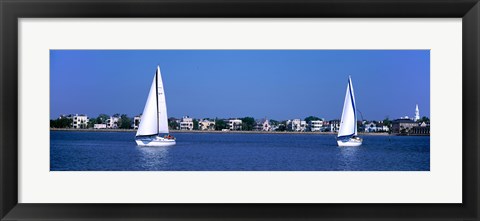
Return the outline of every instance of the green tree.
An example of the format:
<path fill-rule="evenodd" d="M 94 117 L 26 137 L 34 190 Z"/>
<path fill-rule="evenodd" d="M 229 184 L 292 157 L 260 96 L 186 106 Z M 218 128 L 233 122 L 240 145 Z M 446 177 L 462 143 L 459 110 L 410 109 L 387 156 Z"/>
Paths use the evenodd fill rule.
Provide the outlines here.
<path fill-rule="evenodd" d="M 274 125 L 275 126 L 279 124 L 279 121 L 275 120 L 270 120 L 270 125 Z"/>
<path fill-rule="evenodd" d="M 120 116 L 119 123 L 118 121 L 119 128 L 124 129 L 130 129 L 132 124 L 133 120 L 126 115 L 127 114 L 123 114 Z"/>
<path fill-rule="evenodd" d="M 383 124 L 389 127 L 391 127 L 392 121 L 387 117 L 383 120 Z"/>
<path fill-rule="evenodd" d="M 388 127 L 388 133 L 389 133 L 393 132 L 391 130 L 392 125 L 392 121 L 390 120 L 388 116 L 383 120 L 383 124 Z"/>
<path fill-rule="evenodd" d="M 193 130 L 198 130 L 199 128 L 199 121 L 197 119 L 193 119 Z"/>
<path fill-rule="evenodd" d="M 106 123 L 107 119 L 111 118 L 110 117 L 109 115 L 105 114 L 99 114 L 97 118 L 96 119 L 96 123 L 98 124 L 102 124 Z"/>
<path fill-rule="evenodd" d="M 358 120 L 357 122 L 357 126 L 358 130 L 363 131 L 364 129 L 363 121 Z"/>
<path fill-rule="evenodd" d="M 275 130 L 278 131 L 286 131 L 286 121 L 280 121 L 282 122 L 278 122 L 278 126 L 280 126 Z"/>
<path fill-rule="evenodd" d="M 310 117 L 306 117 L 304 120 L 308 123 L 314 120 L 321 120 L 321 118 L 314 116 L 308 116 Z"/>
<path fill-rule="evenodd" d="M 70 128 L 72 126 L 73 120 L 74 119 L 66 118 L 60 118 L 62 119 L 50 120 L 50 127 L 53 128 Z"/>
<path fill-rule="evenodd" d="M 224 120 L 222 119 L 215 118 L 215 130 L 219 130 L 226 129 L 227 127 L 227 126 Z"/>
<path fill-rule="evenodd" d="M 241 121 L 242 119 L 242 130 L 250 131 L 253 130 L 253 129 L 255 125 L 255 119 L 252 117 L 243 117 L 245 118 L 240 118 Z"/>
<path fill-rule="evenodd" d="M 176 130 L 179 129 L 179 125 L 176 120 L 169 120 L 169 125 L 170 129 Z"/>
<path fill-rule="evenodd" d="M 421 123 L 426 122 L 424 123 L 428 124 L 430 123 L 430 119 L 428 117 L 424 116 L 422 118 L 417 121 L 417 122 Z"/>
<path fill-rule="evenodd" d="M 97 123 L 97 119 L 95 118 L 90 118 L 88 124 L 88 128 L 93 128 L 95 123 L 96 125 Z"/>

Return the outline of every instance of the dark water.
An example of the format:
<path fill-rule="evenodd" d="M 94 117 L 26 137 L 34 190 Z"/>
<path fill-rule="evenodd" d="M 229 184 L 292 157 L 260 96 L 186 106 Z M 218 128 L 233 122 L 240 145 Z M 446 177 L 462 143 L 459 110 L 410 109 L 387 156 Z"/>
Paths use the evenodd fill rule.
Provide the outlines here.
<path fill-rule="evenodd" d="M 51 139 L 50 166 L 52 171 L 226 171 L 426 171 L 430 170 L 430 137 L 370 136 L 362 136 L 364 140 L 363 145 L 359 147 L 337 147 L 334 135 L 290 134 L 224 134 L 202 133 L 176 133 L 177 145 L 170 147 L 137 147 L 134 138 L 134 132 L 79 132 L 51 131 Z"/>

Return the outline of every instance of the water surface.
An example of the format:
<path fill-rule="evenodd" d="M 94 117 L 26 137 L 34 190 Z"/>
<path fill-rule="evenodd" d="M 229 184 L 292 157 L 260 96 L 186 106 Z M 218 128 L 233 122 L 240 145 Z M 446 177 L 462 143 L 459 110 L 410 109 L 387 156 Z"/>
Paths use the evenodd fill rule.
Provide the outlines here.
<path fill-rule="evenodd" d="M 308 134 L 263 134 L 197 133 L 180 133 L 174 134 L 177 138 L 177 145 L 170 147 L 138 147 L 134 140 L 135 132 L 91 132 L 51 131 L 50 167 L 51 171 L 428 171 L 430 167 L 430 137 L 410 136 L 363 136 L 363 145 L 359 147 L 338 147 L 334 135 Z"/>

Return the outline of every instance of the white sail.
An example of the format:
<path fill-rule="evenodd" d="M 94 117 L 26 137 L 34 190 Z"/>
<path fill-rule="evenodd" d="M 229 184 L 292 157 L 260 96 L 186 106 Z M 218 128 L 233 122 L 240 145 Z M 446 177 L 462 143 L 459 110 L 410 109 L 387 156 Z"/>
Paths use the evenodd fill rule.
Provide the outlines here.
<path fill-rule="evenodd" d="M 169 133 L 167 115 L 165 97 L 162 79 L 159 66 L 157 66 L 157 71 L 156 71 L 144 109 L 136 136 L 144 136 L 155 135 L 161 133 Z"/>
<path fill-rule="evenodd" d="M 352 83 L 350 78 L 349 76 L 347 87 L 344 103 L 341 121 L 339 130 L 338 137 L 349 136 L 357 135 L 356 116 L 355 98 Z"/>
<path fill-rule="evenodd" d="M 158 76 L 157 74 L 158 81 L 157 79 L 158 93 L 157 99 L 158 105 L 158 132 L 161 133 L 169 133 L 167 112 L 165 95 L 162 78 L 161 75 L 160 68 L 161 67 L 157 66 L 157 70 Z"/>

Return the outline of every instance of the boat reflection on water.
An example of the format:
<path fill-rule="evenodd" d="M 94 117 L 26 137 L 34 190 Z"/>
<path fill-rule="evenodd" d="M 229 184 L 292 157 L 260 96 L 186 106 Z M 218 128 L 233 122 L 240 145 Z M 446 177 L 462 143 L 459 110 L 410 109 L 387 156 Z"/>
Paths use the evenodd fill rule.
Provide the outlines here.
<path fill-rule="evenodd" d="M 173 147 L 141 147 L 137 146 L 137 148 L 136 148 L 142 157 L 139 163 L 143 169 L 148 170 L 164 170 L 168 165 L 168 157 L 169 149 Z"/>
<path fill-rule="evenodd" d="M 359 159 L 359 155 L 363 148 L 359 147 L 340 147 L 338 149 L 340 157 L 339 158 L 339 168 L 342 170 L 346 171 L 358 169 Z"/>

